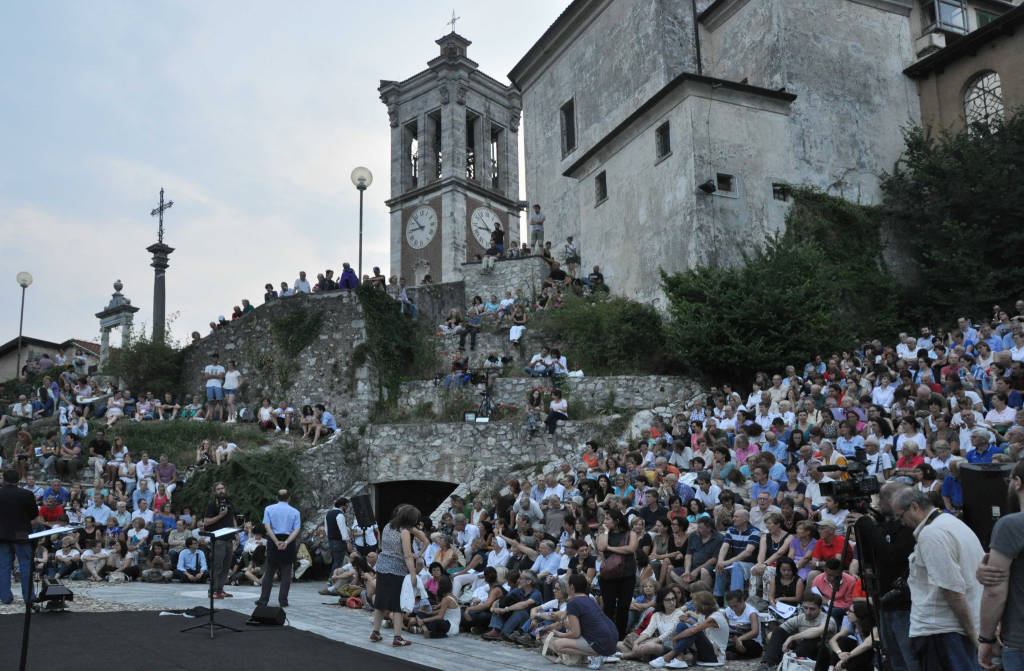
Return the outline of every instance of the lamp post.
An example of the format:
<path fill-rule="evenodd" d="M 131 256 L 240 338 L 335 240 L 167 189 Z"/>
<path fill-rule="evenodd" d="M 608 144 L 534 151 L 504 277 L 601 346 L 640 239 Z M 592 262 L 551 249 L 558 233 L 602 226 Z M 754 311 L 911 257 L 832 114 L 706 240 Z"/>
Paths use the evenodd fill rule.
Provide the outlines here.
<path fill-rule="evenodd" d="M 362 270 L 363 223 L 363 193 L 372 183 L 372 173 L 366 167 L 356 167 L 351 174 L 351 181 L 355 185 L 359 192 L 359 237 L 358 260 L 358 278 L 361 283 L 363 275 Z"/>
<path fill-rule="evenodd" d="M 16 377 L 20 377 L 21 364 L 22 333 L 24 312 L 25 294 L 25 290 L 33 283 L 33 278 L 31 274 L 27 272 L 19 272 L 16 277 L 17 282 L 22 289 L 21 307 L 20 311 L 18 345 L 16 373 Z"/>

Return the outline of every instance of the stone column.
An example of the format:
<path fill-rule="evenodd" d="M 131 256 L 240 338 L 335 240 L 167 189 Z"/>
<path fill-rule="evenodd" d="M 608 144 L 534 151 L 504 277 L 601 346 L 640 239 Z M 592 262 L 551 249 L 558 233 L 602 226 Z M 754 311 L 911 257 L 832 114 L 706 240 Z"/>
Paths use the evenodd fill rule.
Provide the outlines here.
<path fill-rule="evenodd" d="M 153 329 L 152 340 L 156 342 L 163 342 L 165 335 L 165 271 L 169 267 L 168 256 L 175 250 L 159 241 L 146 249 L 154 256 L 151 265 L 154 269 Z"/>
<path fill-rule="evenodd" d="M 100 355 L 99 370 L 103 371 L 109 356 L 109 345 L 110 329 L 107 327 L 101 327 L 101 350 Z"/>

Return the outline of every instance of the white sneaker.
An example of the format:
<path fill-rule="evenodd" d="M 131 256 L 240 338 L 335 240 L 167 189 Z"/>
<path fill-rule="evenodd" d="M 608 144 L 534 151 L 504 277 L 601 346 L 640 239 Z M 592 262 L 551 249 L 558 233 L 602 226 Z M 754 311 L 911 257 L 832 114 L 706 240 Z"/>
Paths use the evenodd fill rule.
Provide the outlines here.
<path fill-rule="evenodd" d="M 667 664 L 665 660 L 661 657 L 657 657 L 649 662 L 649 666 L 656 668 L 664 668 Z"/>
<path fill-rule="evenodd" d="M 697 666 L 702 667 L 719 667 L 724 666 L 724 662 L 701 662 L 696 662 Z"/>
<path fill-rule="evenodd" d="M 684 661 L 675 657 L 674 659 L 666 664 L 666 668 L 679 669 L 683 669 L 688 668 L 688 664 Z"/>
<path fill-rule="evenodd" d="M 604 660 L 604 656 L 593 656 L 589 658 L 589 662 L 587 668 L 593 670 L 600 669 Z"/>
<path fill-rule="evenodd" d="M 281 430 L 282 429 L 278 426 L 275 426 L 275 432 L 280 432 Z"/>
<path fill-rule="evenodd" d="M 284 432 L 286 435 L 290 433 L 289 428 L 285 428 L 284 431 Z"/>
<path fill-rule="evenodd" d="M 617 652 L 610 656 L 604 658 L 604 663 L 607 664 L 617 663 L 623 660 L 621 659 L 622 652 Z"/>

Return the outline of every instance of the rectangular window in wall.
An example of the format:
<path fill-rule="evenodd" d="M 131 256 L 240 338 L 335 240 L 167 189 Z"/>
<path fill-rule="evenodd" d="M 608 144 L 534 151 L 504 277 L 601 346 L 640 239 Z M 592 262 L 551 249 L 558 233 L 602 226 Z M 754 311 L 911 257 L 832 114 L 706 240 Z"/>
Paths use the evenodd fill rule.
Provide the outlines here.
<path fill-rule="evenodd" d="M 490 178 L 491 188 L 502 191 L 501 176 L 504 166 L 502 162 L 503 130 L 502 126 L 492 125 L 490 133 L 490 143 L 491 173 Z"/>
<path fill-rule="evenodd" d="M 772 189 L 773 199 L 779 201 L 787 202 L 789 199 L 790 189 L 789 185 L 782 183 L 772 183 Z"/>
<path fill-rule="evenodd" d="M 419 156 L 419 139 L 418 126 L 417 122 L 413 121 L 404 125 L 403 139 L 406 152 L 407 168 L 406 173 L 408 182 L 407 183 L 408 188 L 416 188 L 419 184 L 420 157 Z"/>
<path fill-rule="evenodd" d="M 606 172 L 602 170 L 595 178 L 595 206 L 599 205 L 607 199 L 608 195 L 607 191 Z"/>
<path fill-rule="evenodd" d="M 934 30 L 938 30 L 963 34 L 968 33 L 966 5 L 962 0 L 923 0 L 922 5 L 924 15 L 925 33 Z"/>
<path fill-rule="evenodd" d="M 735 189 L 735 180 L 733 175 L 724 173 L 717 173 L 716 178 L 716 185 L 717 191 L 724 193 L 733 193 Z"/>
<path fill-rule="evenodd" d="M 442 139 L 442 122 L 440 110 L 430 114 L 428 117 L 432 131 L 432 152 L 434 160 L 433 173 L 432 178 L 436 180 L 441 177 L 443 164 Z"/>
<path fill-rule="evenodd" d="M 667 120 L 657 128 L 655 133 L 656 147 L 656 158 L 661 159 L 669 155 L 671 151 L 670 124 Z"/>
<path fill-rule="evenodd" d="M 479 116 L 471 112 L 466 112 L 466 178 L 473 181 L 477 181 L 478 177 L 477 172 L 477 134 L 479 122 Z"/>
<path fill-rule="evenodd" d="M 576 128 L 575 119 L 574 100 L 570 100 L 561 107 L 560 114 L 562 153 L 564 157 L 576 149 Z"/>
<path fill-rule="evenodd" d="M 977 22 L 977 28 L 981 28 L 999 17 L 999 14 L 990 11 L 979 9 L 975 9 L 975 13 Z"/>

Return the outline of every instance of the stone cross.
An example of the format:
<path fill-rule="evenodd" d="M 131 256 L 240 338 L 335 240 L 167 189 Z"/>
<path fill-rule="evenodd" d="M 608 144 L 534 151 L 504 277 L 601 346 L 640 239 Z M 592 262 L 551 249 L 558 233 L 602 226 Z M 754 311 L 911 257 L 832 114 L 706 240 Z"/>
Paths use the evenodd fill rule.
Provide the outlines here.
<path fill-rule="evenodd" d="M 163 243 L 163 214 L 165 210 L 169 209 L 174 205 L 173 201 L 164 202 L 164 189 L 161 187 L 159 194 L 159 206 L 151 211 L 151 216 L 159 216 L 158 241 L 159 245 Z"/>
<path fill-rule="evenodd" d="M 445 23 L 446 25 L 450 25 L 452 29 L 452 32 L 455 32 L 455 25 L 457 21 L 461 19 L 461 17 L 457 17 L 453 8 L 451 20 Z"/>

